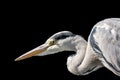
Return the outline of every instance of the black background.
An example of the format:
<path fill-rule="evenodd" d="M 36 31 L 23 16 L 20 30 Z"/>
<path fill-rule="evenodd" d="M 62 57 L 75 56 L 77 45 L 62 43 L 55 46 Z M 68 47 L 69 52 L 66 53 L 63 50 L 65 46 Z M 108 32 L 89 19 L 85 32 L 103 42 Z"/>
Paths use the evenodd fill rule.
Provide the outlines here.
<path fill-rule="evenodd" d="M 45 56 L 41 57 L 33 57 L 22 61 L 16 62 L 15 63 L 14 59 L 28 51 L 38 46 L 46 41 L 49 37 L 55 33 L 60 31 L 67 30 L 80 35 L 84 37 L 87 41 L 87 39 L 92 28 L 97 22 L 106 18 L 116 17 L 120 17 L 117 9 L 108 7 L 108 6 L 104 8 L 97 8 L 95 7 L 100 5 L 93 5 L 93 7 L 88 6 L 86 5 L 82 6 L 78 6 L 81 4 L 74 6 L 71 4 L 68 5 L 70 6 L 64 7 L 67 3 L 63 5 L 57 5 L 59 4 L 54 5 L 50 4 L 46 4 L 42 5 L 42 3 L 34 3 L 30 2 L 22 3 L 16 2 L 18 3 L 9 4 L 4 11 L 6 12 L 2 13 L 5 15 L 3 21 L 5 21 L 3 28 L 4 28 L 4 43 L 5 48 L 4 52 L 5 56 L 3 60 L 2 60 L 5 66 L 3 69 L 5 74 L 5 75 L 10 76 L 5 78 L 14 79 L 30 79 L 49 80 L 47 79 L 56 80 L 60 79 L 65 80 L 115 80 L 119 80 L 120 78 L 119 77 L 115 75 L 110 71 L 105 68 L 102 68 L 88 75 L 84 76 L 77 76 L 70 73 L 67 69 L 66 65 L 67 57 L 71 54 L 75 54 L 72 52 L 61 52 L 54 55 Z"/>

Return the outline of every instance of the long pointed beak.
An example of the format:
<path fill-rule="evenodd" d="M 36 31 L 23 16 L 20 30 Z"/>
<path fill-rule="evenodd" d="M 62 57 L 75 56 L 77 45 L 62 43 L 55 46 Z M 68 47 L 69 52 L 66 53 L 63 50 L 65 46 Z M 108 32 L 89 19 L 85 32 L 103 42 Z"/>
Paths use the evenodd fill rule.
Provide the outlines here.
<path fill-rule="evenodd" d="M 46 51 L 49 46 L 41 45 L 43 46 L 40 46 L 24 54 L 15 59 L 15 61 L 18 61 L 29 58 L 36 55 L 41 53 L 45 51 Z"/>

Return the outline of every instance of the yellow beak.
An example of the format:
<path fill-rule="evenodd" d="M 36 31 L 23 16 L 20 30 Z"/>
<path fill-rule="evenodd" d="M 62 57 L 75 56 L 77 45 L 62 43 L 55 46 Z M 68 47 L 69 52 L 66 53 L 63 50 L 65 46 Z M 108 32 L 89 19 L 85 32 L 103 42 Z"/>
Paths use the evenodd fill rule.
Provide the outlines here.
<path fill-rule="evenodd" d="M 45 51 L 46 51 L 49 46 L 45 46 L 44 48 L 43 45 L 41 49 L 40 47 L 42 46 L 38 47 L 22 55 L 15 59 L 15 61 L 18 61 L 29 58 L 36 55 L 41 53 Z"/>

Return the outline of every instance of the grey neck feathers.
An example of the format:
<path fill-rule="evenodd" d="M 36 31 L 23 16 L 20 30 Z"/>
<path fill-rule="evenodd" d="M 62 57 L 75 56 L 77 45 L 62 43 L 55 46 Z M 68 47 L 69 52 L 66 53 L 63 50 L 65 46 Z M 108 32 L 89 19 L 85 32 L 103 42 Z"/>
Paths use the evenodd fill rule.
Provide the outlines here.
<path fill-rule="evenodd" d="M 77 52 L 77 50 L 86 49 L 87 45 L 87 41 L 82 37 L 78 35 L 77 35 L 75 36 L 74 36 L 71 42 L 72 45 L 74 46 L 73 51 Z"/>

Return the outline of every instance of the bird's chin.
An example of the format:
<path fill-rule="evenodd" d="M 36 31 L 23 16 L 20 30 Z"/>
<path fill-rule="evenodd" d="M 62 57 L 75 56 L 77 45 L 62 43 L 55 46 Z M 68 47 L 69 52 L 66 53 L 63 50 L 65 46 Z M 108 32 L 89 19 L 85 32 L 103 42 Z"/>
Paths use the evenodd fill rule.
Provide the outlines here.
<path fill-rule="evenodd" d="M 60 47 L 57 45 L 53 45 L 47 48 L 48 51 L 54 50 L 58 50 Z"/>
<path fill-rule="evenodd" d="M 59 46 L 55 45 L 51 46 L 47 49 L 47 52 L 54 53 L 60 52 L 62 50 Z"/>

